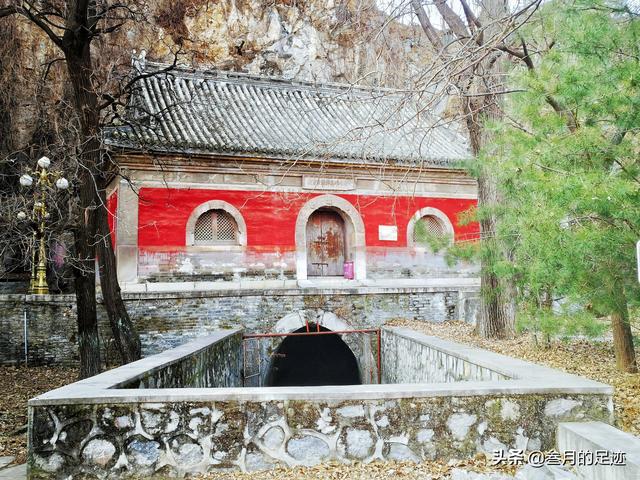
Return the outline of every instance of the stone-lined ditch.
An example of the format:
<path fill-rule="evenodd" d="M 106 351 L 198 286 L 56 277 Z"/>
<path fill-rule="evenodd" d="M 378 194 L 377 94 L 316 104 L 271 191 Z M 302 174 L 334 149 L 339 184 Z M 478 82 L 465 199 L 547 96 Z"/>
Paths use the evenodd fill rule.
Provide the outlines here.
<path fill-rule="evenodd" d="M 424 460 L 439 458 L 462 458 L 502 448 L 552 449 L 558 422 L 577 420 L 612 421 L 612 387 L 544 367 L 399 328 L 382 329 L 382 384 L 312 387 L 242 388 L 241 330 L 222 331 L 168 351 L 41 395 L 29 402 L 29 478 L 124 478 L 130 476 L 179 476 L 230 467 L 249 471 L 283 465 L 313 464 L 325 461 Z"/>

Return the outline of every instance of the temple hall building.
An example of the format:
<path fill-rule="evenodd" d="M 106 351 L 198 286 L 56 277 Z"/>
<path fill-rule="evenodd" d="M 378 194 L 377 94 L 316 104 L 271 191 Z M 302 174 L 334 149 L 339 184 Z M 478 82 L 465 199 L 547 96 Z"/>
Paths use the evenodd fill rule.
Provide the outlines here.
<path fill-rule="evenodd" d="M 224 328 L 243 328 L 243 385 L 254 386 L 279 384 L 270 380 L 275 365 L 272 353 L 281 351 L 285 335 L 313 330 L 340 332 L 340 347 L 348 346 L 352 377 L 374 384 L 382 369 L 379 358 L 381 327 L 396 319 L 428 322 L 475 321 L 479 288 L 478 265 L 446 257 L 447 245 L 478 240 L 478 224 L 466 221 L 477 202 L 477 185 L 462 166 L 470 157 L 467 141 L 454 124 L 425 109 L 419 94 L 349 85 L 321 84 L 219 71 L 198 71 L 181 68 L 159 74 L 164 66 L 148 63 L 131 97 L 121 124 L 105 130 L 104 139 L 121 172 L 110 183 L 107 197 L 119 279 L 126 307 L 141 337 L 143 356 L 157 353 Z M 6 332 L 0 350 L 0 364 L 10 364 L 28 359 L 29 364 L 76 365 L 78 358 L 74 295 L 6 295 L 0 299 L 0 326 Z M 104 363 L 118 362 L 106 313 L 99 296 L 98 313 Z M 339 371 L 347 371 L 338 350 L 311 349 L 288 339 L 295 351 L 318 355 Z M 314 359 L 290 356 L 287 365 L 306 365 Z"/>
<path fill-rule="evenodd" d="M 228 72 L 181 69 L 140 79 L 132 99 L 127 123 L 106 131 L 108 145 L 123 174 L 111 183 L 108 199 L 120 281 L 125 292 L 185 289 L 255 288 L 400 287 L 477 286 L 477 265 L 461 262 L 447 263 L 441 250 L 434 254 L 430 239 L 439 238 L 446 242 L 475 241 L 479 226 L 463 221 L 477 201 L 477 184 L 461 167 L 470 156 L 467 141 L 455 126 L 425 110 L 415 97 L 399 91 L 334 84 L 321 84 Z M 146 72 L 161 68 L 157 65 L 146 64 Z"/>

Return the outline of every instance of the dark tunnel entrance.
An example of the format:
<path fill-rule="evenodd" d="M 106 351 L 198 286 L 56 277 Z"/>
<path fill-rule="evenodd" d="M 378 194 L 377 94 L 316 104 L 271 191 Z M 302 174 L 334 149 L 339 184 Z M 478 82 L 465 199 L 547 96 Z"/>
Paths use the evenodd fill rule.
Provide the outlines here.
<path fill-rule="evenodd" d="M 356 359 L 351 350 L 338 334 L 322 334 L 318 335 L 288 336 L 283 340 L 272 360 L 269 372 L 266 381 L 267 386 L 303 386 L 346 385 L 361 384 L 359 369 Z M 309 323 L 309 328 L 311 332 L 317 331 L 317 326 Z M 304 327 L 292 333 L 306 332 L 308 328 Z M 331 331 L 323 327 L 319 327 L 321 332 Z"/>

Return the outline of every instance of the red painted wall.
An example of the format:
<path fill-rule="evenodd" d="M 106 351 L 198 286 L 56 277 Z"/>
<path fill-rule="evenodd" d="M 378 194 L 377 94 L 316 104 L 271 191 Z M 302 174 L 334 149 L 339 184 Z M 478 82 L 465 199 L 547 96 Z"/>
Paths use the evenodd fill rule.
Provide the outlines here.
<path fill-rule="evenodd" d="M 116 189 L 108 196 L 106 205 L 107 209 L 109 228 L 110 229 L 113 247 L 115 248 L 117 239 L 116 230 L 116 220 L 118 201 L 118 190 Z"/>
<path fill-rule="evenodd" d="M 295 224 L 299 210 L 307 201 L 321 193 L 292 193 L 187 189 L 141 188 L 139 196 L 139 228 L 138 243 L 140 247 L 184 247 L 186 243 L 186 223 L 192 211 L 199 205 L 210 200 L 223 200 L 235 206 L 242 214 L 247 226 L 247 244 L 253 248 L 278 246 L 287 250 L 295 248 Z M 392 197 L 339 194 L 359 210 L 365 225 L 367 246 L 405 247 L 407 243 L 406 231 L 409 220 L 419 209 L 429 206 L 440 210 L 446 214 L 454 226 L 457 240 L 477 238 L 479 230 L 477 224 L 458 226 L 457 215 L 475 206 L 476 200 L 411 197 Z M 398 242 L 378 240 L 378 225 L 398 225 Z"/>

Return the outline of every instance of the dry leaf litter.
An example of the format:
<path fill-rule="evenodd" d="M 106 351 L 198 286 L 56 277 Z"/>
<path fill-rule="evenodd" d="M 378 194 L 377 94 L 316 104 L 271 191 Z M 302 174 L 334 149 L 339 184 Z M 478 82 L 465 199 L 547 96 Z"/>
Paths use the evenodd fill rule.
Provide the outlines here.
<path fill-rule="evenodd" d="M 444 324 L 432 324 L 403 320 L 395 320 L 389 324 L 414 329 L 424 333 L 542 364 L 615 386 L 614 400 L 618 427 L 635 435 L 640 435 L 640 375 L 620 373 L 616 370 L 612 345 L 608 342 L 599 342 L 588 340 L 554 341 L 545 348 L 540 348 L 532 334 L 523 334 L 512 340 L 485 340 L 474 335 L 472 326 L 462 322 L 448 322 Z M 482 455 L 472 459 L 446 462 L 427 462 L 418 465 L 404 462 L 375 462 L 368 464 L 351 464 L 330 463 L 311 467 L 279 468 L 261 472 L 243 473 L 235 471 L 224 471 L 207 474 L 203 479 L 232 480 L 250 479 L 255 480 L 280 479 L 312 480 L 379 480 L 386 479 L 421 480 L 450 478 L 451 473 L 456 469 L 472 472 L 514 474 L 514 467 L 494 468 Z M 24 463 L 26 459 L 26 442 L 27 400 L 41 393 L 75 381 L 77 377 L 77 369 L 46 367 L 0 367 L 0 388 L 4 394 L 0 398 L 0 456 L 16 456 L 15 463 Z"/>

